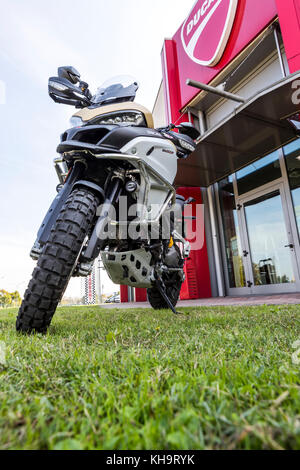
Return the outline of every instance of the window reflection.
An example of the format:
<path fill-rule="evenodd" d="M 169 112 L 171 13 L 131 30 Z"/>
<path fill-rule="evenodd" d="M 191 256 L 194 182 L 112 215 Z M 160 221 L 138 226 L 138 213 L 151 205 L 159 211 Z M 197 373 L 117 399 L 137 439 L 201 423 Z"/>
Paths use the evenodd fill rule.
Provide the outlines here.
<path fill-rule="evenodd" d="M 298 229 L 300 234 L 300 139 L 299 139 L 284 147 L 284 151 L 286 162 L 287 169 L 290 185 L 291 192 L 293 201 Z"/>
<path fill-rule="evenodd" d="M 278 150 L 265 157 L 255 162 L 241 170 L 236 173 L 238 190 L 239 195 L 244 194 L 252 190 L 260 187 L 279 178 L 282 176 L 281 171 L 279 159 L 279 155 Z"/>
<path fill-rule="evenodd" d="M 244 204 L 250 245 L 255 285 L 283 284 L 295 281 L 294 277 L 290 250 L 286 247 L 288 240 L 282 205 L 280 191 L 275 191 L 256 199 L 250 201 Z"/>
<path fill-rule="evenodd" d="M 223 222 L 226 255 L 230 288 L 244 287 L 246 286 L 240 237 L 238 224 L 238 220 L 233 187 L 232 179 L 230 176 L 219 183 L 219 190 L 220 200 Z"/>

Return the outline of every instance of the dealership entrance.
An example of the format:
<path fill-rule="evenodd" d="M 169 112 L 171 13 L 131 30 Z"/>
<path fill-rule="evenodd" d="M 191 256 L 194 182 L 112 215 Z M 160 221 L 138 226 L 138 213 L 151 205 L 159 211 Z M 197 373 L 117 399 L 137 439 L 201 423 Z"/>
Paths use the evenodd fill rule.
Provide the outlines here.
<path fill-rule="evenodd" d="M 298 175 L 300 164 L 300 141 L 286 147 L 287 157 L 281 149 L 254 163 L 220 182 L 216 188 L 218 195 L 218 213 L 221 233 L 224 275 L 226 291 L 226 295 L 242 295 L 288 293 L 299 292 L 300 288 L 300 250 L 297 218 L 298 206 L 292 194 L 290 181 L 294 174 Z M 291 171 L 289 163 L 294 166 Z M 288 153 L 291 146 L 293 151 Z"/>
<path fill-rule="evenodd" d="M 191 11 L 171 39 L 165 40 L 162 52 L 162 81 L 153 110 L 155 125 L 160 128 L 170 123 L 192 122 L 200 132 L 195 151 L 186 159 L 178 160 L 178 170 L 174 185 L 188 197 L 198 188 L 200 195 L 198 202 L 204 205 L 205 240 L 201 249 L 193 250 L 187 262 L 185 288 L 189 299 L 210 297 L 292 294 L 300 292 L 300 49 L 300 0 L 246 0 L 219 2 L 204 11 L 204 0 L 198 0 Z M 202 7 L 204 12 L 201 25 L 198 17 Z M 197 286 L 197 298 L 193 295 Z"/>

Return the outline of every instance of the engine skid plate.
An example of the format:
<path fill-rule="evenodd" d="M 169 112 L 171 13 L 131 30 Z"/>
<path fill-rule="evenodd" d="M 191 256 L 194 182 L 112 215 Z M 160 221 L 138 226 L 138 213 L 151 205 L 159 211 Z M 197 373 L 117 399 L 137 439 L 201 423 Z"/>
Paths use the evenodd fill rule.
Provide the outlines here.
<path fill-rule="evenodd" d="M 101 252 L 101 256 L 104 267 L 112 281 L 116 284 L 125 285 L 140 288 L 151 288 L 153 285 L 153 273 L 154 269 L 150 265 L 152 256 L 151 253 L 142 248 L 137 250 L 124 252 L 114 252 L 105 251 Z"/>

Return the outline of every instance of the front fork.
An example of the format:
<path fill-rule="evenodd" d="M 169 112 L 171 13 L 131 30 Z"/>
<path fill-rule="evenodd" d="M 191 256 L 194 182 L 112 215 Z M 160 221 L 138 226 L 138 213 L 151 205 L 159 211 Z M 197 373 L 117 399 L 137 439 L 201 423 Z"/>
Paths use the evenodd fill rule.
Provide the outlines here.
<path fill-rule="evenodd" d="M 98 235 L 103 234 L 106 227 L 111 214 L 110 211 L 114 207 L 118 200 L 123 187 L 123 179 L 115 176 L 110 183 L 107 191 L 105 200 L 102 207 L 101 212 L 91 235 L 87 246 L 81 258 L 85 262 L 92 262 L 99 256 L 100 252 L 104 246 L 107 241 L 106 239 L 101 239 Z"/>
<path fill-rule="evenodd" d="M 73 189 L 77 185 L 91 189 L 99 194 L 102 202 L 104 201 L 103 210 L 99 217 L 81 261 L 86 264 L 93 263 L 99 254 L 104 242 L 98 238 L 97 234 L 101 234 L 107 222 L 108 213 L 107 208 L 115 204 L 118 199 L 123 186 L 123 182 L 122 178 L 116 177 L 112 179 L 105 194 L 102 188 L 93 183 L 81 179 L 85 169 L 85 163 L 76 160 L 73 167 L 70 171 L 61 189 L 53 201 L 42 223 L 37 235 L 37 238 L 29 255 L 36 261 L 42 252 L 44 246 L 48 240 L 52 229 L 63 206 L 67 200 Z M 89 274 L 83 270 L 82 276 Z"/>
<path fill-rule="evenodd" d="M 111 182 L 108 188 L 106 197 L 102 206 L 101 211 L 87 245 L 83 250 L 80 256 L 78 264 L 74 273 L 75 276 L 87 276 L 91 273 L 95 259 L 99 256 L 101 250 L 107 242 L 103 235 L 102 239 L 100 234 L 104 234 L 111 215 L 111 210 L 117 202 L 123 187 L 123 180 L 117 177 L 115 177 Z"/>

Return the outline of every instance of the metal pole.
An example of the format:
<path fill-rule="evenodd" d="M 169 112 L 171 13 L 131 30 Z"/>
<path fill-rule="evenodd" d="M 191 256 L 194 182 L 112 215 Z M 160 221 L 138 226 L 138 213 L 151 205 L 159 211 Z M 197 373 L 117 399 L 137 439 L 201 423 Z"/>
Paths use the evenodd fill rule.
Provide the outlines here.
<path fill-rule="evenodd" d="M 219 241 L 217 227 L 217 223 L 215 215 L 215 210 L 213 198 L 213 188 L 214 187 L 210 186 L 207 191 L 208 197 L 208 201 L 210 216 L 211 228 L 212 232 L 213 248 L 215 260 L 216 275 L 217 279 L 218 292 L 220 297 L 225 297 L 225 292 L 223 280 L 222 269 L 222 261 L 220 249 L 219 245 Z"/>
<path fill-rule="evenodd" d="M 99 255 L 98 260 L 98 277 L 97 281 L 98 289 L 98 294 L 99 304 L 103 303 L 102 302 L 102 293 L 101 276 L 101 259 Z"/>
<path fill-rule="evenodd" d="M 134 302 L 134 288 L 129 286 L 128 289 L 128 301 L 130 302 Z"/>
<path fill-rule="evenodd" d="M 283 59 L 279 42 L 277 26 L 275 24 L 274 29 L 274 36 L 277 50 L 278 54 L 279 61 L 283 77 L 287 77 L 284 64 Z"/>
<path fill-rule="evenodd" d="M 187 85 L 202 90 L 218 95 L 221 97 L 241 103 L 245 103 L 247 100 L 238 95 L 230 93 L 215 87 L 210 86 L 200 82 L 189 79 L 186 82 Z"/>
<path fill-rule="evenodd" d="M 205 115 L 203 111 L 199 111 L 198 114 L 201 135 L 203 135 L 207 130 L 207 125 Z"/>

